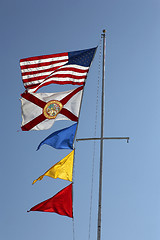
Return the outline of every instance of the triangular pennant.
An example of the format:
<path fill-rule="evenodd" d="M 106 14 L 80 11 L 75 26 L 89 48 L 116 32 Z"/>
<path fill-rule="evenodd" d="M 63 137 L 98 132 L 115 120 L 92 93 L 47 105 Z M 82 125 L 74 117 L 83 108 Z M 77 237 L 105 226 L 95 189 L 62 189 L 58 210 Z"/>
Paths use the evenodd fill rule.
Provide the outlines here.
<path fill-rule="evenodd" d="M 73 143 L 77 126 L 77 123 L 69 127 L 62 129 L 51 134 L 45 139 L 40 143 L 37 149 L 37 150 L 44 144 L 46 144 L 52 146 L 53 148 L 60 149 L 73 149 Z"/>
<path fill-rule="evenodd" d="M 59 178 L 65 180 L 72 181 L 73 164 L 74 154 L 74 150 L 70 153 L 64 158 L 53 166 L 47 171 L 37 179 L 33 181 L 33 183 L 31 184 L 33 184 L 39 180 L 42 180 L 44 176 L 48 176 L 54 178 Z"/>
<path fill-rule="evenodd" d="M 44 201 L 31 208 L 28 212 L 33 211 L 50 212 L 54 212 L 61 215 L 67 216 L 73 218 L 72 201 L 72 184 L 70 184 L 70 185 L 63 189 L 51 198 Z"/>

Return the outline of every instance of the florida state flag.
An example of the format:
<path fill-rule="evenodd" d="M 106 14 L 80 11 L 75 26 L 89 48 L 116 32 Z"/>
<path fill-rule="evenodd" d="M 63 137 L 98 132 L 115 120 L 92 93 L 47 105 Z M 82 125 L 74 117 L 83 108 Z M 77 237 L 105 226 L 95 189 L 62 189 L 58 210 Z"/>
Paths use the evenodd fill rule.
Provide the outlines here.
<path fill-rule="evenodd" d="M 21 127 L 22 131 L 37 130 L 43 130 L 48 129 L 53 126 L 54 121 L 59 120 L 69 120 L 77 122 L 78 120 L 81 101 L 82 96 L 83 86 L 72 90 L 63 92 L 53 93 L 26 93 L 26 92 L 21 95 L 22 96 L 21 100 L 22 116 L 22 123 Z"/>
<path fill-rule="evenodd" d="M 31 208 L 28 212 L 33 211 L 50 212 L 54 212 L 61 215 L 67 216 L 73 218 L 72 203 L 72 184 L 70 184 L 70 185 L 63 189 L 51 198 L 42 202 Z"/>

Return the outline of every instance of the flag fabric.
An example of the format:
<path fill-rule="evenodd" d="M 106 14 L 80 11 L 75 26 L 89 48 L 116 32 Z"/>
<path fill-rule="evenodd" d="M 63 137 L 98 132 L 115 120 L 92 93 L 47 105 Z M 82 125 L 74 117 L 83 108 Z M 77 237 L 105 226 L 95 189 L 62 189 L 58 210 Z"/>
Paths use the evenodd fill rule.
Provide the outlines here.
<path fill-rule="evenodd" d="M 93 48 L 84 50 L 55 54 L 33 57 L 26 58 L 20 60 L 20 64 L 23 83 L 28 92 L 36 92 L 40 88 L 44 86 L 48 85 L 52 83 L 61 84 L 84 85 L 90 65 L 93 59 L 97 47 Z"/>
<path fill-rule="evenodd" d="M 54 178 L 59 178 L 65 180 L 71 181 L 72 182 L 73 163 L 74 155 L 74 150 L 70 153 L 60 161 L 54 165 L 42 175 L 38 178 L 35 180 L 34 180 L 32 184 L 33 184 L 39 180 L 42 180 L 44 176 L 48 176 Z"/>
<path fill-rule="evenodd" d="M 51 198 L 44 201 L 31 208 L 28 212 L 33 211 L 50 212 L 54 212 L 61 215 L 67 216 L 73 218 L 72 201 L 72 184 L 70 184 L 70 185 L 63 189 Z"/>
<path fill-rule="evenodd" d="M 77 122 L 69 127 L 59 130 L 51 134 L 45 139 L 40 143 L 37 149 L 38 150 L 39 150 L 41 146 L 45 144 L 49 145 L 54 148 L 57 149 L 73 149 L 73 144 L 75 136 L 76 129 L 77 127 Z"/>
<path fill-rule="evenodd" d="M 48 129 L 53 125 L 54 121 L 59 120 L 71 120 L 77 122 L 78 120 L 81 102 L 82 93 L 83 89 L 83 86 L 80 87 L 69 91 L 54 93 L 26 93 L 26 92 L 21 95 L 22 96 L 21 100 L 22 118 L 22 123 L 21 127 L 22 131 L 37 130 L 43 130 Z"/>

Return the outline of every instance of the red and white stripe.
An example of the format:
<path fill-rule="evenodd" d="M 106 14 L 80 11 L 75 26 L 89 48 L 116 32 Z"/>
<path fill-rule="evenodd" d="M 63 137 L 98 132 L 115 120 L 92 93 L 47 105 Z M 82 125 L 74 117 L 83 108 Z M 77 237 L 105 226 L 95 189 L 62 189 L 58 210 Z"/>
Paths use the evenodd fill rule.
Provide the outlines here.
<path fill-rule="evenodd" d="M 43 86 L 48 85 L 52 83 L 63 84 L 83 85 L 85 81 L 89 68 L 90 67 L 85 67 L 78 65 L 73 64 L 71 65 L 66 65 L 68 62 L 68 53 L 61 53 L 59 54 L 47 55 L 22 59 L 20 60 L 20 64 L 24 86 L 29 92 L 35 92 L 40 88 Z"/>

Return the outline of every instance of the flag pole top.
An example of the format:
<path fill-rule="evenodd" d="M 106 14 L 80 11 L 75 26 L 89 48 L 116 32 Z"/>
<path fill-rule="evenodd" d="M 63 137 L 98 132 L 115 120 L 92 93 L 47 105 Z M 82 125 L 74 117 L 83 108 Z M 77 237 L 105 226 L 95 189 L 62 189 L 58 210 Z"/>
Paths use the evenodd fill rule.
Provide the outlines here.
<path fill-rule="evenodd" d="M 107 30 L 103 29 L 103 34 L 102 32 L 101 37 L 105 39 L 106 35 L 106 31 Z"/>

